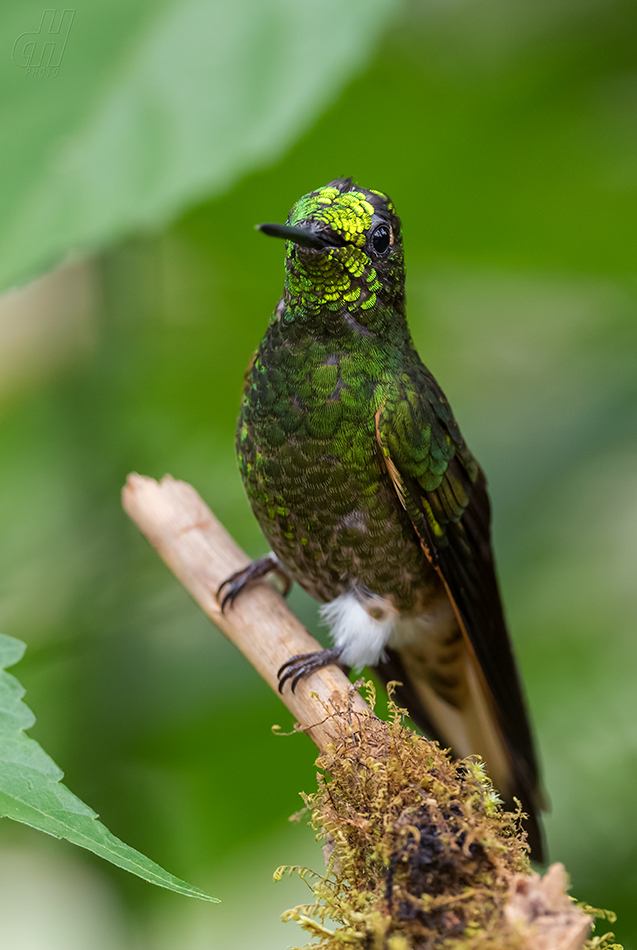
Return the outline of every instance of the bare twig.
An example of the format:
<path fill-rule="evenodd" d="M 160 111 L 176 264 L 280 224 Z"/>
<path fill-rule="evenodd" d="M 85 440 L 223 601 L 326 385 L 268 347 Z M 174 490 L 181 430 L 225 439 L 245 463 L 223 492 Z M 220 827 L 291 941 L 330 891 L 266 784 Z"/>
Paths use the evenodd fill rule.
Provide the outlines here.
<path fill-rule="evenodd" d="M 321 646 L 305 629 L 288 609 L 283 599 L 270 583 L 260 583 L 247 594 L 240 596 L 233 607 L 222 615 L 216 596 L 217 587 L 233 572 L 249 563 L 249 559 L 212 513 L 192 486 L 167 475 L 160 481 L 131 473 L 122 494 L 124 509 L 208 616 L 239 649 L 272 688 L 278 690 L 277 671 L 291 656 L 320 650 Z M 339 708 L 346 702 L 352 686 L 337 666 L 328 666 L 300 682 L 293 694 L 287 685 L 281 698 L 321 751 L 335 735 L 332 722 L 326 714 L 325 706 L 332 707 L 337 696 Z M 367 705 L 359 695 L 349 698 L 353 711 L 368 710 Z"/>

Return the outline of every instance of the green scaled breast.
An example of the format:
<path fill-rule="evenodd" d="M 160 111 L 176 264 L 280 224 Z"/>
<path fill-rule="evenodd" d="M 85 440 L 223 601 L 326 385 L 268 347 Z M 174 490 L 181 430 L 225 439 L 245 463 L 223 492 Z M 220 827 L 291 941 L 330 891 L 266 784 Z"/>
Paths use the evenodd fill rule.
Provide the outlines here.
<path fill-rule="evenodd" d="M 402 355 L 399 349 L 388 346 L 379 351 L 376 342 L 366 337 L 335 348 L 332 340 L 294 339 L 288 330 L 295 317 L 282 308 L 276 320 L 271 324 L 248 373 L 237 433 L 237 449 L 244 483 L 254 511 L 271 546 L 294 578 L 312 595 L 325 602 L 335 598 L 355 583 L 392 598 L 399 610 L 413 610 L 424 584 L 423 556 L 409 520 L 397 500 L 375 439 L 375 416 Z"/>

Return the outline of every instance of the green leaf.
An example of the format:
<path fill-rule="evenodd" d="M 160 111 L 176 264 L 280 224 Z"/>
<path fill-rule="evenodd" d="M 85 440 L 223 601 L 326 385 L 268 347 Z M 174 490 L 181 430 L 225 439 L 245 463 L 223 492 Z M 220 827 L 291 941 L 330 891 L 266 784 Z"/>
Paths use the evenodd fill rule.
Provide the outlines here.
<path fill-rule="evenodd" d="M 59 260 L 67 251 L 96 248 L 128 232 L 160 223 L 197 199 L 220 192 L 247 172 L 279 157 L 365 61 L 394 4 L 394 0 L 271 0 L 267 3 L 244 0 L 147 0 L 133 5 L 125 0 L 97 0 L 63 22 L 60 8 L 52 25 L 59 33 L 47 34 L 50 24 L 36 3 L 12 0 L 1 5 L 0 34 L 12 43 L 13 55 L 0 56 L 0 85 L 4 97 L 0 138 L 0 286 L 5 286 Z M 42 76 L 30 74 L 28 42 L 35 43 L 33 61 L 40 55 L 46 36 L 57 43 L 52 55 L 56 63 L 66 41 L 58 68 Z M 364 106 L 352 127 L 352 135 L 373 134 L 373 113 Z"/>
<path fill-rule="evenodd" d="M 156 864 L 112 835 L 93 811 L 61 784 L 63 773 L 37 742 L 29 738 L 24 731 L 34 725 L 35 717 L 22 700 L 25 691 L 17 679 L 3 670 L 18 662 L 24 654 L 25 645 L 17 640 L 0 634 L 0 814 L 31 826 L 59 838 L 63 838 L 90 851 L 149 882 L 184 895 L 208 901 L 216 901 L 198 889 L 171 875 Z"/>

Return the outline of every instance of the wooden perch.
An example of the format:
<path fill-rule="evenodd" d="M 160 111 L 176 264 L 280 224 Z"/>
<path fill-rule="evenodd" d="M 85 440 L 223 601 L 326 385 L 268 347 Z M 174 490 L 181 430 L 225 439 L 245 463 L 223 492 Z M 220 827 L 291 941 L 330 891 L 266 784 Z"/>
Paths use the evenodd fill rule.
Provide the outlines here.
<path fill-rule="evenodd" d="M 277 671 L 291 656 L 315 651 L 321 648 L 288 609 L 279 593 L 267 581 L 242 594 L 231 609 L 222 614 L 215 594 L 219 586 L 232 572 L 245 566 L 249 560 L 191 486 L 166 475 L 161 482 L 132 473 L 123 491 L 124 509 L 215 625 L 236 645 L 271 687 L 278 693 Z M 561 865 L 553 865 L 544 876 L 505 872 L 499 879 L 504 887 L 500 917 L 514 941 L 490 943 L 491 936 L 485 932 L 486 944 L 491 948 L 507 946 L 527 950 L 582 950 L 590 930 L 591 920 L 568 899 L 565 873 Z M 342 710 L 360 713 L 361 727 L 358 739 L 349 734 L 350 748 L 364 742 L 366 731 L 382 750 L 386 725 L 370 715 L 369 708 L 337 666 L 329 666 L 300 681 L 294 695 L 287 686 L 280 698 L 323 753 L 335 739 L 338 747 L 329 753 L 337 758 L 347 744 L 344 738 Z M 381 909 L 374 918 L 379 926 L 389 926 L 385 887 L 381 880 Z M 392 937 L 392 948 L 420 947 L 421 943 Z M 297 914 L 295 919 L 308 921 L 307 916 Z M 361 763 L 364 772 L 369 758 Z M 472 937 L 471 948 L 479 946 Z M 383 753 L 375 758 L 382 764 Z M 416 815 L 413 808 L 405 814 Z"/>

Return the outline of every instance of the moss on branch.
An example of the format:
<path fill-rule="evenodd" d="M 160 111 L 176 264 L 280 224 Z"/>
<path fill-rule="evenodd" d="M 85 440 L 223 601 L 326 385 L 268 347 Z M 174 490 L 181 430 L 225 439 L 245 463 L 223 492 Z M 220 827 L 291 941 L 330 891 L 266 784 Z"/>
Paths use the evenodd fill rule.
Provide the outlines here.
<path fill-rule="evenodd" d="M 563 869 L 557 864 L 547 897 L 540 877 L 531 873 L 521 814 L 503 810 L 501 803 L 477 756 L 456 762 L 436 744 L 411 731 L 404 723 L 404 712 L 390 700 L 390 719 L 386 723 L 367 713 L 345 708 L 330 711 L 340 735 L 318 758 L 318 791 L 303 797 L 318 840 L 323 841 L 327 864 L 326 874 L 320 876 L 304 868 L 279 868 L 274 878 L 295 869 L 313 891 L 313 901 L 285 912 L 283 920 L 296 920 L 315 941 L 311 945 L 319 950 L 343 950 L 347 947 L 381 950 L 520 950 L 582 947 L 591 928 L 591 918 L 574 905 L 564 893 Z M 538 882 L 538 893 L 530 893 L 527 882 Z M 370 706 L 374 704 L 373 686 L 368 685 Z"/>

